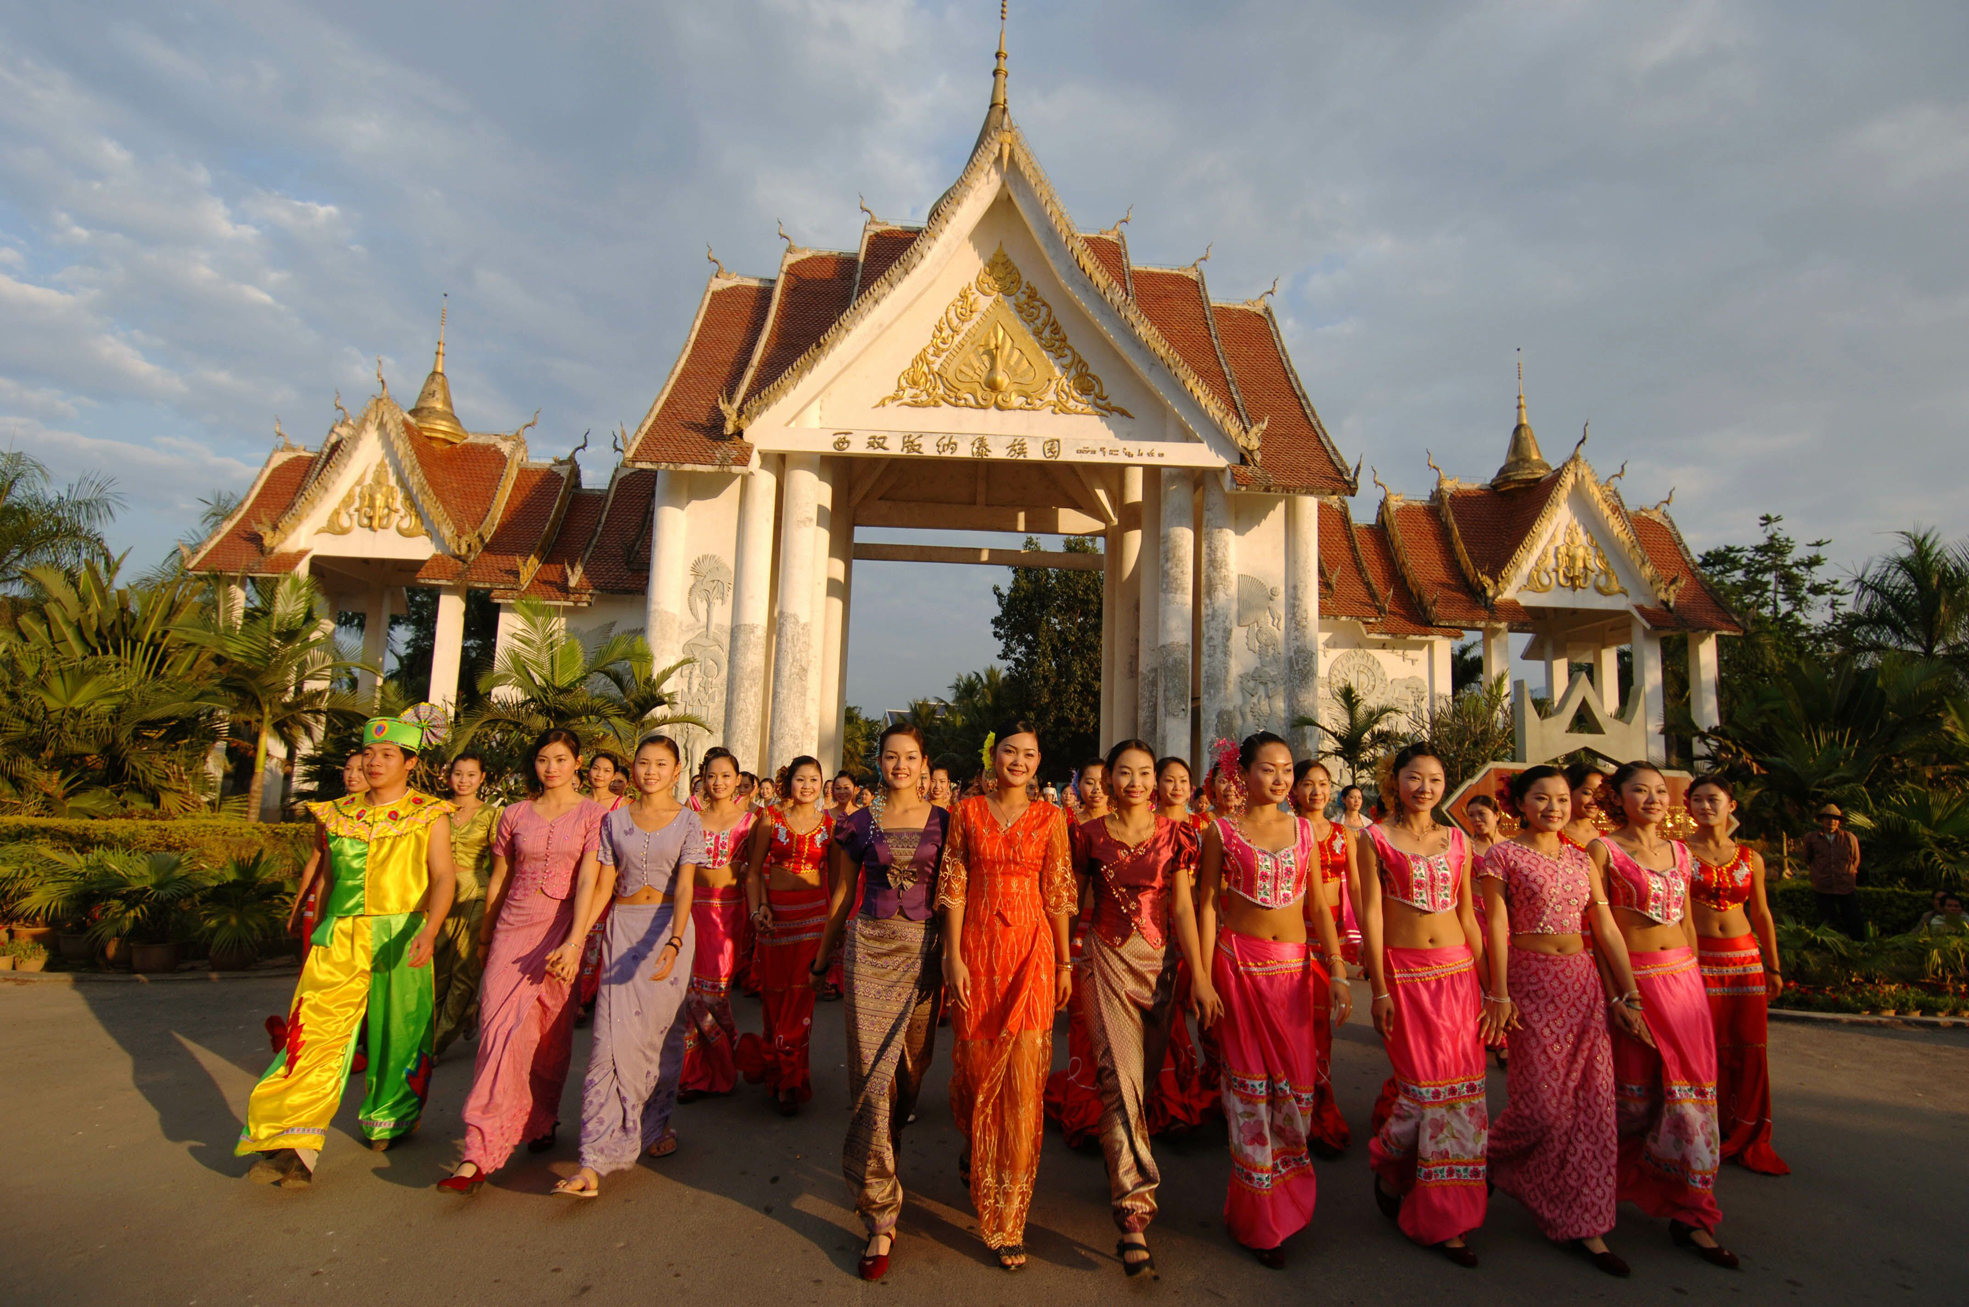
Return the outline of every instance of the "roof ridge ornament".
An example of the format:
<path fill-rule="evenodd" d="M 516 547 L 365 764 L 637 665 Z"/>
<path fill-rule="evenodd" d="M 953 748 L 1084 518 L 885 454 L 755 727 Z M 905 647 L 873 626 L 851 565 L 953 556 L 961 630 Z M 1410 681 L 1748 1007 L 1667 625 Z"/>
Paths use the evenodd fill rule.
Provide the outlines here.
<path fill-rule="evenodd" d="M 1665 513 L 1671 504 L 1675 493 L 1675 487 L 1672 486 L 1667 496 L 1652 507 L 1649 511 L 1656 513 Z"/>
<path fill-rule="evenodd" d="M 1583 426 L 1582 434 L 1570 456 L 1568 461 L 1580 458 L 1582 452 L 1587 443 L 1590 433 L 1590 419 L 1588 419 Z"/>
<path fill-rule="evenodd" d="M 1619 470 L 1603 482 L 1603 488 L 1611 490 L 1615 482 L 1624 477 L 1628 469 L 1628 462 L 1624 460 L 1620 466 Z"/>
<path fill-rule="evenodd" d="M 448 293 L 441 300 L 440 326 L 433 365 L 415 403 L 406 415 L 421 434 L 446 444 L 458 444 L 469 436 L 455 414 L 445 370 L 445 339 L 448 316 Z"/>
<path fill-rule="evenodd" d="M 1542 455 L 1527 416 L 1523 384 L 1522 349 L 1518 350 L 1518 383 L 1517 422 L 1511 434 L 1506 459 L 1490 483 L 1494 490 L 1509 490 L 1537 483 L 1551 474 L 1552 468 Z"/>
<path fill-rule="evenodd" d="M 714 275 L 721 277 L 727 277 L 732 276 L 715 254 L 712 244 L 707 241 L 707 259 L 713 264 L 716 271 Z"/>

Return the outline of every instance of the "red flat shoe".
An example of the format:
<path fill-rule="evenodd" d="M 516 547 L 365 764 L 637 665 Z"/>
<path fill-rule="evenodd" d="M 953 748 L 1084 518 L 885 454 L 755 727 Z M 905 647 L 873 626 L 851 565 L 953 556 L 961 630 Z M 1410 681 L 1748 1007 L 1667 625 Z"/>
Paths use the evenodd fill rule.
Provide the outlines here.
<path fill-rule="evenodd" d="M 1436 1245 L 1437 1249 L 1453 1264 L 1466 1269 L 1476 1268 L 1479 1264 L 1478 1256 L 1467 1244 L 1458 1246 L 1444 1242 Z"/>
<path fill-rule="evenodd" d="M 1695 1243 L 1692 1236 L 1697 1227 L 1678 1221 L 1670 1220 L 1671 1241 L 1677 1246 L 1690 1248 L 1709 1263 L 1723 1269 L 1740 1269 L 1740 1261 L 1736 1254 L 1718 1244 L 1706 1247 Z"/>
<path fill-rule="evenodd" d="M 487 1175 L 474 1164 L 474 1173 L 468 1177 L 455 1173 L 437 1184 L 436 1189 L 441 1192 L 463 1196 L 473 1196 L 485 1182 Z"/>
<path fill-rule="evenodd" d="M 888 1268 L 890 1257 L 890 1251 L 885 1251 L 879 1254 L 870 1255 L 866 1253 L 859 1259 L 857 1271 L 860 1280 L 872 1282 L 882 1279 Z M 872 1235 L 868 1241 L 872 1244 L 877 1238 L 887 1238 L 892 1251 L 894 1240 L 893 1234 L 884 1234 Z"/>

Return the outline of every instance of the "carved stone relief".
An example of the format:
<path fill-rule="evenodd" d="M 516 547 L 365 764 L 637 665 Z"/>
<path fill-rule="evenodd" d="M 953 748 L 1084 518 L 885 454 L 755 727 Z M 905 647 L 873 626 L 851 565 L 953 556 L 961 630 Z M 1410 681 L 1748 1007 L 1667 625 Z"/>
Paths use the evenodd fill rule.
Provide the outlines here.
<path fill-rule="evenodd" d="M 734 580 L 731 566 L 715 554 L 703 554 L 693 561 L 690 570 L 691 582 L 686 597 L 694 633 L 681 649 L 683 656 L 695 660 L 679 671 L 679 704 L 682 709 L 707 721 L 717 721 L 723 703 L 728 657 L 729 622 L 718 622 L 718 612 L 729 605 Z"/>

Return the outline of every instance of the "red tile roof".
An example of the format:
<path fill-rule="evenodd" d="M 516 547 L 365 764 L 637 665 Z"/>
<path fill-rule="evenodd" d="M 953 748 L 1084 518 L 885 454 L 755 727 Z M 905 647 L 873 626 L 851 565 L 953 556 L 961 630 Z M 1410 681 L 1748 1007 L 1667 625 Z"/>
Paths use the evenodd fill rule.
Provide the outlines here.
<path fill-rule="evenodd" d="M 1212 306 L 1223 354 L 1231 364 L 1243 405 L 1252 423 L 1265 422 L 1257 468 L 1238 468 L 1240 483 L 1337 495 L 1352 495 L 1356 486 L 1296 377 L 1269 309 L 1252 305 L 1219 303 Z"/>
<path fill-rule="evenodd" d="M 268 551 L 263 533 L 288 509 L 318 458 L 304 450 L 275 451 L 244 501 L 214 537 L 193 554 L 186 567 L 191 571 L 232 575 L 264 575 L 291 571 L 303 554 L 298 552 L 285 554 Z"/>
<path fill-rule="evenodd" d="M 739 385 L 754 354 L 772 300 L 773 282 L 713 277 L 701 301 L 691 337 L 658 398 L 631 443 L 630 462 L 725 466 L 750 460 L 750 443 L 724 435 L 724 418 L 718 402 L 721 395 L 735 401 Z"/>
<path fill-rule="evenodd" d="M 1137 267 L 1133 269 L 1134 298 L 1138 306 L 1193 373 L 1225 407 L 1235 413 L 1237 406 L 1228 374 L 1212 328 L 1210 309 L 1200 277 L 1193 270 Z"/>
<path fill-rule="evenodd" d="M 1669 581 L 1679 578 L 1682 583 L 1674 596 L 1675 625 L 1683 629 L 1742 635 L 1742 627 L 1735 616 L 1717 595 L 1697 568 L 1678 529 L 1666 513 L 1655 510 L 1639 510 L 1628 513 L 1636 536 L 1656 570 Z"/>
<path fill-rule="evenodd" d="M 853 252 L 824 251 L 808 253 L 785 261 L 776 289 L 773 316 L 741 399 L 766 389 L 825 334 L 851 303 L 859 260 Z"/>
<path fill-rule="evenodd" d="M 1388 535 L 1379 525 L 1355 525 L 1354 532 L 1368 577 L 1375 590 L 1387 605 L 1387 612 L 1379 622 L 1369 625 L 1375 633 L 1396 636 L 1421 636 L 1454 635 L 1460 633 L 1460 628 L 1444 627 L 1431 623 L 1402 579 Z"/>
<path fill-rule="evenodd" d="M 1499 582 L 1553 495 L 1561 473 L 1556 471 L 1540 481 L 1518 490 L 1496 491 L 1487 486 L 1446 486 L 1441 493 L 1447 515 L 1473 566 L 1489 583 Z"/>
<path fill-rule="evenodd" d="M 1080 237 L 1105 272 L 1125 294 L 1133 294 L 1127 250 L 1124 238 L 1115 232 L 1081 233 Z"/>
<path fill-rule="evenodd" d="M 452 444 L 426 437 L 407 416 L 404 421 L 406 443 L 425 479 L 451 523 L 462 536 L 485 538 L 495 525 L 489 520 L 511 462 L 525 457 L 519 443 L 469 441 Z"/>
<path fill-rule="evenodd" d="M 1364 572 L 1349 511 L 1344 501 L 1322 501 L 1317 512 L 1319 535 L 1319 566 L 1321 574 L 1320 614 L 1365 621 L 1378 621 L 1383 614 Z"/>
<path fill-rule="evenodd" d="M 598 593 L 641 593 L 646 589 L 650 543 L 650 519 L 654 502 L 656 474 L 653 470 L 618 467 L 608 489 L 600 519 L 582 564 L 584 582 Z"/>
<path fill-rule="evenodd" d="M 921 228 L 882 226 L 871 225 L 864 235 L 861 264 L 856 281 L 855 293 L 859 296 L 867 293 L 874 285 L 909 249 L 921 233 Z"/>
<path fill-rule="evenodd" d="M 1434 506 L 1427 502 L 1385 498 L 1377 520 L 1384 530 L 1405 578 L 1428 617 L 1438 623 L 1465 629 L 1482 626 L 1498 620 L 1472 588 L 1457 563 L 1447 529 Z"/>
<path fill-rule="evenodd" d="M 524 566 L 541 546 L 571 468 L 532 465 L 520 469 L 508 498 L 507 509 L 484 548 L 465 565 L 461 579 L 467 586 L 499 588 L 518 586 Z"/>

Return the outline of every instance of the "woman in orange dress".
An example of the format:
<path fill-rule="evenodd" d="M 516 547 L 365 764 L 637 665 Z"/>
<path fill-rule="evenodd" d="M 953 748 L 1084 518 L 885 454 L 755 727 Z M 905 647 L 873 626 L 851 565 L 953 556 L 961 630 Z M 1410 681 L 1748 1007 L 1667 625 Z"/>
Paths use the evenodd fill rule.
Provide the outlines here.
<path fill-rule="evenodd" d="M 1038 735 L 1030 723 L 1018 719 L 987 738 L 990 789 L 953 806 L 939 879 L 938 904 L 945 921 L 944 980 L 955 1009 L 955 1045 L 949 1093 L 955 1123 L 966 1140 L 959 1164 L 977 1211 L 982 1236 L 1007 1271 L 1025 1265 L 1024 1231 L 1043 1137 L 1043 1086 L 1051 1064 L 1054 1015 L 1071 997 L 1069 923 L 1076 902 L 1065 813 L 1055 806 L 1032 802 L 1026 789 L 1040 762 Z"/>

